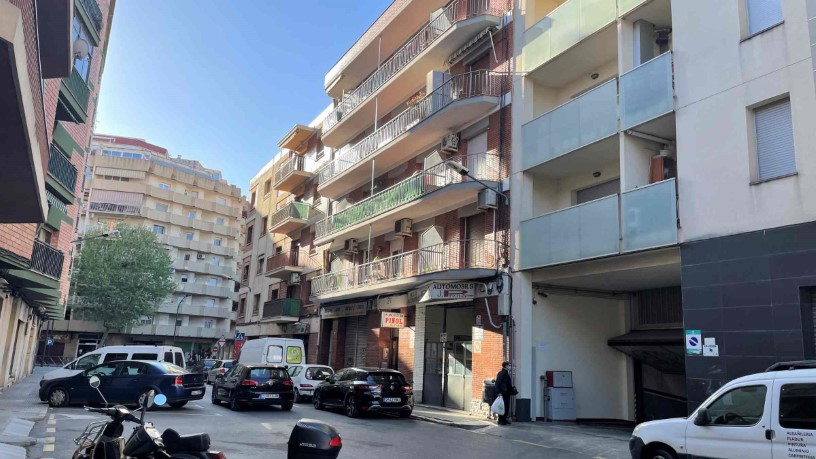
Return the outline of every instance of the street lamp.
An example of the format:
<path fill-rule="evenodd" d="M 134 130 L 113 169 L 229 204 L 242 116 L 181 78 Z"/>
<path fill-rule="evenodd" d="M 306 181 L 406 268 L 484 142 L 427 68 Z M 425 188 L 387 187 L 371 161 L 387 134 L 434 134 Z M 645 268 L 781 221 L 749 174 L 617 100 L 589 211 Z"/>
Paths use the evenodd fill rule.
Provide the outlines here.
<path fill-rule="evenodd" d="M 85 238 L 81 236 L 74 240 L 70 243 L 80 243 L 84 241 L 100 238 L 118 238 L 121 234 L 119 230 L 114 229 L 106 232 L 101 233 L 101 234 Z"/>
<path fill-rule="evenodd" d="M 192 297 L 192 295 L 190 294 L 186 294 L 178 302 L 176 314 L 174 318 L 174 325 L 173 342 L 173 346 L 177 345 L 176 344 L 176 338 L 178 323 L 178 317 L 180 309 L 180 307 L 184 301 L 187 297 Z"/>
<path fill-rule="evenodd" d="M 499 187 L 495 187 L 479 179 L 472 175 L 467 167 L 455 161 L 451 160 L 447 160 L 445 163 L 447 167 L 453 170 L 458 173 L 464 177 L 468 177 L 473 180 L 494 192 L 498 195 L 505 199 L 505 203 L 509 206 L 509 197 L 503 194 L 503 193 Z"/>

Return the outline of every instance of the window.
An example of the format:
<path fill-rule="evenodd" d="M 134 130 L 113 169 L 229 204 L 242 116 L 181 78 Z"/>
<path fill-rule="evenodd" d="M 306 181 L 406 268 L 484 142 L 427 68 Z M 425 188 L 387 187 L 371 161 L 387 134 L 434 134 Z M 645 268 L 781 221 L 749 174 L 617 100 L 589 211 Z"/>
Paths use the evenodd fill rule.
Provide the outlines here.
<path fill-rule="evenodd" d="M 214 327 L 214 321 L 212 320 L 205 320 L 204 323 L 204 328 L 206 329 L 210 329 Z"/>
<path fill-rule="evenodd" d="M 259 383 L 265 383 L 271 380 L 285 380 L 289 379 L 289 376 L 285 369 L 271 368 L 252 368 L 246 378 Z"/>
<path fill-rule="evenodd" d="M 264 194 L 265 196 L 270 194 L 271 192 L 271 179 L 264 181 Z"/>
<path fill-rule="evenodd" d="M 306 370 L 305 378 L 311 380 L 322 380 L 326 379 L 332 375 L 332 369 L 328 367 L 313 367 Z"/>
<path fill-rule="evenodd" d="M 754 109 L 754 116 L 758 180 L 763 181 L 790 175 L 796 172 L 790 99 L 786 99 Z"/>
<path fill-rule="evenodd" d="M 167 212 L 168 210 L 168 205 L 160 203 L 157 203 L 155 207 L 157 211 Z"/>
<path fill-rule="evenodd" d="M 291 366 L 287 369 L 291 377 L 297 377 L 302 371 L 303 367 L 297 366 Z"/>
<path fill-rule="evenodd" d="M 301 348 L 297 346 L 287 346 L 286 362 L 289 364 L 298 364 L 302 363 L 303 357 Z"/>
<path fill-rule="evenodd" d="M 217 278 L 209 278 L 208 283 L 209 286 L 217 286 Z"/>
<path fill-rule="evenodd" d="M 252 244 L 253 240 L 253 238 L 254 226 L 250 226 L 246 228 L 248 229 L 247 230 L 245 242 L 247 245 Z"/>
<path fill-rule="evenodd" d="M 816 384 L 787 384 L 783 385 L 780 392 L 779 413 L 779 423 L 781 427 L 791 429 L 799 429 L 816 430 Z"/>
<path fill-rule="evenodd" d="M 127 360 L 128 358 L 128 353 L 107 353 L 103 359 L 103 363 L 111 362 L 121 360 Z"/>
<path fill-rule="evenodd" d="M 233 376 L 242 372 L 244 368 L 242 365 L 235 365 L 225 374 L 225 378 L 229 378 Z"/>
<path fill-rule="evenodd" d="M 211 260 L 211 265 L 216 266 L 220 266 L 221 260 L 219 257 L 215 256 L 213 256 Z"/>
<path fill-rule="evenodd" d="M 165 234 L 165 227 L 163 226 L 157 225 L 153 225 L 153 232 L 156 234 L 162 235 Z"/>
<path fill-rule="evenodd" d="M 157 361 L 158 359 L 158 354 L 156 353 L 134 353 L 131 359 L 132 360 L 138 360 Z"/>
<path fill-rule="evenodd" d="M 267 348 L 266 357 L 266 363 L 283 363 L 283 349 L 281 346 L 271 345 Z"/>
<path fill-rule="evenodd" d="M 266 234 L 268 225 L 268 217 L 263 217 L 261 220 L 261 226 L 259 232 L 260 236 Z"/>
<path fill-rule="evenodd" d="M 139 323 L 142 325 L 151 325 L 153 322 L 153 317 L 145 316 L 141 316 L 139 320 Z"/>
<path fill-rule="evenodd" d="M 82 59 L 74 59 L 74 67 L 81 77 L 83 81 L 88 81 L 89 73 L 93 56 L 93 49 L 92 42 L 89 37 L 90 36 L 88 31 L 81 19 L 76 15 L 74 15 L 73 20 L 71 43 L 75 43 L 77 39 L 83 39 L 88 45 L 88 56 Z"/>
<path fill-rule="evenodd" d="M 148 374 L 147 365 L 141 363 L 133 362 L 128 362 L 123 365 L 120 371 L 119 375 L 130 375 L 134 376 L 139 375 L 144 375 Z M 150 360 L 152 359 L 137 359 L 139 360 Z M 134 355 L 134 360 L 137 360 L 135 357 Z"/>
<path fill-rule="evenodd" d="M 256 192 L 253 191 L 251 194 L 251 198 L 250 203 L 252 207 L 255 207 L 256 203 Z"/>
<path fill-rule="evenodd" d="M 257 261 L 257 263 L 256 276 L 261 275 L 264 273 L 264 259 L 263 257 L 259 257 Z"/>
<path fill-rule="evenodd" d="M 215 307 L 215 299 L 213 298 L 208 298 L 206 303 L 207 307 Z"/>
<path fill-rule="evenodd" d="M 164 190 L 169 190 L 171 189 L 169 184 L 163 183 L 159 183 L 158 188 Z"/>
<path fill-rule="evenodd" d="M 216 199 L 216 203 L 220 205 L 226 205 L 226 199 L 222 197 L 217 197 Z"/>
<path fill-rule="evenodd" d="M 194 198 L 198 198 L 199 196 L 199 192 L 197 191 L 191 191 L 190 195 Z"/>
<path fill-rule="evenodd" d="M 187 232 L 185 235 L 186 239 L 192 241 L 194 237 L 194 233 L 190 232 Z"/>
<path fill-rule="evenodd" d="M 164 355 L 164 361 L 172 363 L 173 361 L 173 353 L 171 352 L 165 352 Z"/>
<path fill-rule="evenodd" d="M 746 426 L 751 426 L 757 424 L 761 419 L 764 413 L 765 399 L 767 387 L 763 385 L 740 387 L 727 392 L 707 407 L 713 425 Z"/>
<path fill-rule="evenodd" d="M 98 367 L 88 371 L 87 376 L 112 376 L 115 372 L 120 363 L 115 362 L 106 365 L 102 365 Z"/>
<path fill-rule="evenodd" d="M 748 34 L 752 35 L 763 31 L 782 22 L 781 0 L 747 0 L 746 4 L 748 20 Z"/>
<path fill-rule="evenodd" d="M 182 326 L 183 322 L 184 321 L 180 318 L 176 318 L 175 325 L 177 327 Z"/>
<path fill-rule="evenodd" d="M 188 278 L 185 274 L 185 276 L 181 276 L 181 282 L 184 283 L 188 282 Z"/>
<path fill-rule="evenodd" d="M 184 357 L 182 353 L 180 352 L 175 352 L 175 365 L 182 367 L 184 366 Z"/>
<path fill-rule="evenodd" d="M 216 246 L 221 246 L 222 244 L 222 238 L 214 238 L 213 243 Z"/>
<path fill-rule="evenodd" d="M 253 315 L 258 315 L 259 313 L 261 300 L 260 299 L 260 294 L 255 294 L 254 297 L 253 311 Z"/>
<path fill-rule="evenodd" d="M 191 258 L 191 254 L 187 253 L 185 254 L 184 255 L 184 259 L 185 261 L 189 261 Z"/>
<path fill-rule="evenodd" d="M 188 211 L 187 216 L 188 218 L 195 219 L 197 215 L 196 211 Z"/>
<path fill-rule="evenodd" d="M 78 359 L 73 369 L 86 369 L 94 366 L 98 364 L 100 358 L 100 354 L 90 354 L 82 357 Z"/>
<path fill-rule="evenodd" d="M 220 217 L 217 217 L 215 223 L 218 225 L 222 225 L 222 227 L 225 223 L 224 222 L 224 218 Z"/>

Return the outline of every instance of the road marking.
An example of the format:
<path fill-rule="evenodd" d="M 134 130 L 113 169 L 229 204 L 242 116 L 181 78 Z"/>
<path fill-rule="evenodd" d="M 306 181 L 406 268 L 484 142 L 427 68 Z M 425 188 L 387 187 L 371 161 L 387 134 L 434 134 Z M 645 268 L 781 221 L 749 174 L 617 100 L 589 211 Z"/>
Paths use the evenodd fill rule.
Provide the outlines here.
<path fill-rule="evenodd" d="M 152 411 L 151 416 L 155 415 L 166 414 L 177 416 L 181 415 L 184 416 L 191 416 L 212 417 L 220 417 L 224 415 L 220 414 L 206 414 L 188 413 L 166 412 L 153 412 Z"/>
<path fill-rule="evenodd" d="M 46 444 L 54 444 L 55 442 L 55 437 L 45 437 L 45 439 L 44 439 Z"/>
<path fill-rule="evenodd" d="M 47 444 L 43 446 L 43 452 L 53 452 L 55 449 L 55 445 L 53 444 Z"/>
<path fill-rule="evenodd" d="M 272 425 L 269 423 L 263 422 L 265 423 L 261 423 L 262 426 L 269 430 L 274 430 Z"/>
<path fill-rule="evenodd" d="M 55 433 L 56 429 L 54 428 L 47 428 L 46 431 L 46 433 Z"/>
<path fill-rule="evenodd" d="M 524 444 L 540 447 L 549 449 L 553 448 L 550 446 L 544 445 L 536 443 L 520 440 L 513 440 L 513 441 Z"/>
<path fill-rule="evenodd" d="M 52 425 L 56 424 L 56 420 L 54 419 L 49 419 L 47 422 L 47 424 Z"/>
<path fill-rule="evenodd" d="M 55 415 L 53 414 L 51 414 L 49 418 L 50 419 L 55 419 Z"/>

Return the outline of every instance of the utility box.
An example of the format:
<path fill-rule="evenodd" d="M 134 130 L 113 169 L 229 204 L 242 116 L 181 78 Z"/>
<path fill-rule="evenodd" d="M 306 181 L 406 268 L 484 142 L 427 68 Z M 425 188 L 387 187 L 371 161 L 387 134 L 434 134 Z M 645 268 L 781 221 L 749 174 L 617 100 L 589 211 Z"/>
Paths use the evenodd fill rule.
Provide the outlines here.
<path fill-rule="evenodd" d="M 573 388 L 572 371 L 546 371 L 546 375 L 547 387 L 564 388 Z"/>
<path fill-rule="evenodd" d="M 572 371 L 546 371 L 546 379 L 545 398 L 547 419 L 553 421 L 575 421 L 576 417 L 575 412 L 575 394 L 573 386 Z"/>

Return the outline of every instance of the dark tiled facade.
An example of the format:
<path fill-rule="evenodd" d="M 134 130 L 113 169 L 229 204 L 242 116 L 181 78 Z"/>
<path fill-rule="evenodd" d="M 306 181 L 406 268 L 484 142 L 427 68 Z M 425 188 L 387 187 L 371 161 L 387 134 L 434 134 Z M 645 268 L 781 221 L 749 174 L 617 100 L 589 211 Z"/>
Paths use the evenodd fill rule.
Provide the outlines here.
<path fill-rule="evenodd" d="M 816 223 L 803 224 L 687 243 L 681 247 L 684 329 L 701 329 L 703 338 L 714 337 L 719 347 L 719 357 L 686 356 L 687 394 L 691 411 L 726 382 L 744 375 L 762 371 L 776 361 L 814 358 L 813 321 L 810 288 L 816 286 Z"/>

